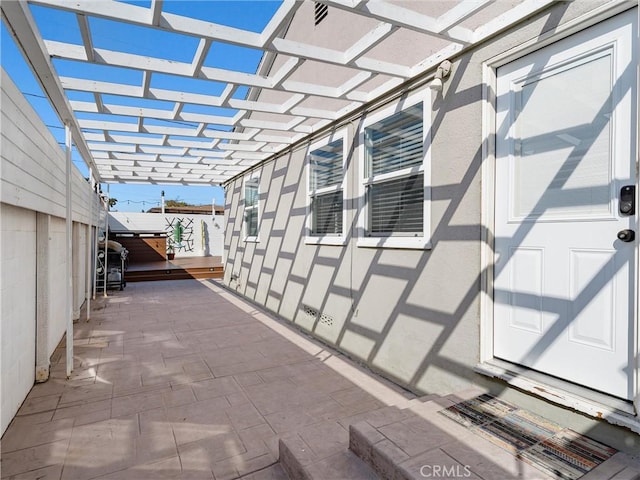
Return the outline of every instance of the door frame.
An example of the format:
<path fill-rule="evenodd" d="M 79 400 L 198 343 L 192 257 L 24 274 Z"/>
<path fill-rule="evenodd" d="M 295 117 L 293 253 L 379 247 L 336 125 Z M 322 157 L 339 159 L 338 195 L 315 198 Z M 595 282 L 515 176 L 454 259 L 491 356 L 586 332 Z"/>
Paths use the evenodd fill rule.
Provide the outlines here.
<path fill-rule="evenodd" d="M 480 358 L 475 370 L 481 374 L 502 380 L 520 389 L 533 393 L 554 403 L 570 407 L 594 417 L 603 418 L 611 423 L 625 426 L 640 434 L 640 329 L 638 300 L 640 260 L 638 242 L 635 243 L 636 257 L 635 279 L 636 287 L 633 292 L 634 330 L 632 347 L 637 359 L 633 373 L 634 389 L 634 402 L 628 402 L 537 372 L 493 357 L 494 292 L 493 281 L 494 277 L 495 185 L 495 138 L 497 69 L 504 65 L 626 11 L 635 9 L 640 21 L 640 5 L 622 1 L 613 5 L 609 3 L 597 8 L 558 27 L 551 33 L 544 34 L 487 60 L 482 64 L 482 129 L 481 206 L 481 274 L 480 311 Z M 639 180 L 638 169 L 640 150 L 640 135 L 636 135 L 636 184 Z M 640 116 L 640 90 L 636 107 L 636 117 Z M 640 53 L 640 39 L 636 47 Z"/>

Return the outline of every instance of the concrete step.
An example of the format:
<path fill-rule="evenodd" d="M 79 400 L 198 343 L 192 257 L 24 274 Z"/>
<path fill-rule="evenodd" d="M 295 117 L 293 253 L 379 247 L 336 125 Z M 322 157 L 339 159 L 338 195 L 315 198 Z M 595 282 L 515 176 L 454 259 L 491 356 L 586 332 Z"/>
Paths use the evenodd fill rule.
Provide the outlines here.
<path fill-rule="evenodd" d="M 266 468 L 250 474 L 240 477 L 243 480 L 291 480 L 290 478 L 284 471 L 279 463 L 277 463 Z"/>
<path fill-rule="evenodd" d="M 444 397 L 433 396 L 409 402 L 398 409 L 393 422 L 387 422 L 380 418 L 373 417 L 362 420 L 349 426 L 349 449 L 374 471 L 382 479 L 422 480 L 427 477 L 440 478 L 478 478 L 497 479 L 516 478 L 541 480 L 550 478 L 539 470 L 519 460 L 509 452 L 493 444 L 437 412 L 464 398 L 469 398 L 474 392 L 470 391 Z"/>
<path fill-rule="evenodd" d="M 214 267 L 197 267 L 175 268 L 157 268 L 146 270 L 129 270 L 125 272 L 125 278 L 127 282 L 155 281 L 168 280 L 177 280 L 199 278 L 197 279 L 218 278 L 224 277 L 224 270 L 222 266 L 216 266 Z"/>
<path fill-rule="evenodd" d="M 383 407 L 379 409 L 355 416 L 350 419 L 341 419 L 336 422 L 325 422 L 282 437 L 279 442 L 279 460 L 282 467 L 292 480 L 350 480 L 386 478 L 392 477 L 379 476 L 374 470 L 374 466 L 358 457 L 357 450 L 350 449 L 350 429 L 353 422 L 365 421 L 370 425 L 381 427 L 408 419 L 414 415 L 413 410 L 422 408 L 430 402 L 441 398 L 435 394 L 407 400 L 397 405 Z"/>
<path fill-rule="evenodd" d="M 347 449 L 346 445 L 325 456 L 315 453 L 298 434 L 292 434 L 279 439 L 279 458 L 280 464 L 291 480 L 367 480 L 380 479 L 373 470 L 352 452 Z"/>
<path fill-rule="evenodd" d="M 540 455 L 541 449 L 536 447 L 518 449 L 508 444 L 508 424 L 500 423 L 497 428 L 506 428 L 503 449 L 483 436 L 483 432 L 477 429 L 468 429 L 438 412 L 452 405 L 484 393 L 476 388 L 443 397 L 434 396 L 409 401 L 393 410 L 387 407 L 349 425 L 349 449 L 380 477 L 385 479 L 420 480 L 427 478 L 465 478 L 542 480 L 556 478 L 554 472 L 556 468 L 575 473 L 577 469 L 568 469 L 567 465 L 554 463 L 553 456 Z M 584 478 L 613 479 L 621 469 L 620 462 L 627 462 L 628 474 L 640 472 L 640 463 L 619 453 L 594 468 Z M 522 459 L 529 459 L 535 466 Z"/>

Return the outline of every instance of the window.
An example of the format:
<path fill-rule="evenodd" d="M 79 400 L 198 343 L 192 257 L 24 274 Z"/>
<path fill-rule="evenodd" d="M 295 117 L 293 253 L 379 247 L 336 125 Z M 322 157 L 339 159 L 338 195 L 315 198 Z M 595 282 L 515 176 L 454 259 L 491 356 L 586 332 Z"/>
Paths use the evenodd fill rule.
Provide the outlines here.
<path fill-rule="evenodd" d="M 245 241 L 258 241 L 259 209 L 259 176 L 255 175 L 252 175 L 244 178 L 244 229 Z"/>
<path fill-rule="evenodd" d="M 310 146 L 307 158 L 309 202 L 307 222 L 307 243 L 344 244 L 344 164 L 346 143 L 345 138 L 345 132 L 342 131 Z"/>
<path fill-rule="evenodd" d="M 425 109 L 422 96 L 414 96 L 373 116 L 365 122 L 361 137 L 363 154 L 362 213 L 360 219 L 360 231 L 359 246 L 407 248 L 429 248 L 429 204 L 430 196 L 429 181 L 429 116 Z"/>

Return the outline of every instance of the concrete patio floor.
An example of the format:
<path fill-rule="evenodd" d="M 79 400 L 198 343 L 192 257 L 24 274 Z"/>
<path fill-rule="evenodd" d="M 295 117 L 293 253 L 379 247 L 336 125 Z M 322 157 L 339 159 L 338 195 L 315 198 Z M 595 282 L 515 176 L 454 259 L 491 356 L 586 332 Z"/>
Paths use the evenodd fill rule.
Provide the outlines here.
<path fill-rule="evenodd" d="M 340 478 L 333 455 L 350 462 L 343 454 L 349 442 L 349 425 L 390 409 L 393 415 L 419 399 L 372 374 L 230 293 L 212 279 L 132 283 L 123 290 L 92 302 L 91 320 L 76 323 L 74 345 L 75 368 L 71 379 L 65 380 L 65 348 L 59 347 L 53 356 L 50 381 L 35 385 L 2 439 L 1 478 L 29 479 L 230 479 L 242 477 L 251 480 L 288 478 L 279 464 L 279 439 L 293 438 L 293 445 L 303 444 L 307 457 L 312 453 L 324 470 L 313 478 L 336 479 Z M 471 453 L 477 462 L 490 465 L 497 475 L 530 478 L 549 478 L 494 446 L 484 446 L 482 439 L 465 439 L 478 447 Z M 358 478 L 376 478 L 370 470 L 358 469 Z M 441 425 L 449 420 L 438 418 Z"/>

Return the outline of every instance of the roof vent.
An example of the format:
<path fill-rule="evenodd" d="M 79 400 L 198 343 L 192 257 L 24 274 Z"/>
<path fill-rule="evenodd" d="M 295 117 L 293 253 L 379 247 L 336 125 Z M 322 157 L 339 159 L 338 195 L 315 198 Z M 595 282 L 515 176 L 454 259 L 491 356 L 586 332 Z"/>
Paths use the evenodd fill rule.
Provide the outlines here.
<path fill-rule="evenodd" d="M 314 24 L 317 26 L 327 15 L 328 11 L 328 7 L 327 5 L 320 2 L 315 2 L 314 17 Z"/>

